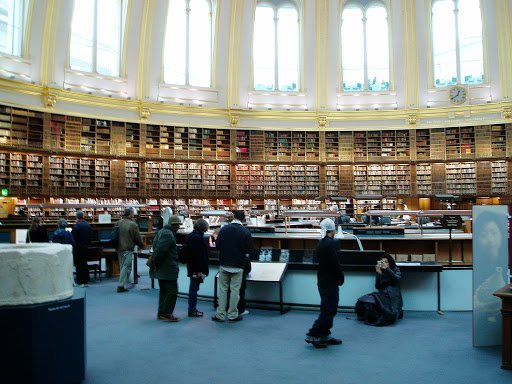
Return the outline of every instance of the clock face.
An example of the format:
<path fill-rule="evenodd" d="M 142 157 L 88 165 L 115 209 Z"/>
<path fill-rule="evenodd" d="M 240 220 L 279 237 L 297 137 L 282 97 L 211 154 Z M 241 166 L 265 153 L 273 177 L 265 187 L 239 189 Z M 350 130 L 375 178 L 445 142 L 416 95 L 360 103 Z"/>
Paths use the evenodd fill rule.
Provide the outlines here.
<path fill-rule="evenodd" d="M 461 86 L 454 86 L 450 88 L 449 93 L 449 98 L 452 103 L 456 104 L 460 104 L 464 103 L 467 99 L 467 90 L 465 87 Z"/>

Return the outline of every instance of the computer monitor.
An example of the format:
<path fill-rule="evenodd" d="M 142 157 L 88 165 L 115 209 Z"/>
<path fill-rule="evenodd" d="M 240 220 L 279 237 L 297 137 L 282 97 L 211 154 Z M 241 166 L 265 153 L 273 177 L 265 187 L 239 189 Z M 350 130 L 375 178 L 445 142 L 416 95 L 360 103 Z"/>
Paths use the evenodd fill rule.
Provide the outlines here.
<path fill-rule="evenodd" d="M 146 218 L 140 218 L 138 222 L 140 232 L 148 232 L 148 219 Z"/>

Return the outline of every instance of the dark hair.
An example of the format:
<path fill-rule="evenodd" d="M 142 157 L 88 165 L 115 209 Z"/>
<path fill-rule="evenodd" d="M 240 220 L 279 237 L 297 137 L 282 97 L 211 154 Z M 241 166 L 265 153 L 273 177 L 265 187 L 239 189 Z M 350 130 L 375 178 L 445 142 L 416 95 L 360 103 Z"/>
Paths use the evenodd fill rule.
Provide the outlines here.
<path fill-rule="evenodd" d="M 209 227 L 209 225 L 207 221 L 205 219 L 201 218 L 199 219 L 197 219 L 194 223 L 194 229 L 196 229 L 204 233 L 204 232 L 208 231 Z"/>
<path fill-rule="evenodd" d="M 126 207 L 124 211 L 123 217 L 127 217 L 130 216 L 131 213 L 134 212 L 134 208 L 132 207 Z"/>
<path fill-rule="evenodd" d="M 238 220 L 242 222 L 245 220 L 245 214 L 243 210 L 238 210 L 234 211 L 234 219 Z"/>
<path fill-rule="evenodd" d="M 385 253 L 384 258 L 385 258 L 388 260 L 389 266 L 392 270 L 393 269 L 397 267 L 396 263 L 394 259 L 389 253 Z"/>
<path fill-rule="evenodd" d="M 67 224 L 67 222 L 64 218 L 60 218 L 57 223 L 59 228 L 64 229 L 62 228 L 66 228 Z"/>
<path fill-rule="evenodd" d="M 32 222 L 29 228 L 29 231 L 35 231 L 39 227 L 41 222 L 41 218 L 39 216 L 36 216 L 32 217 Z"/>
<path fill-rule="evenodd" d="M 84 212 L 80 210 L 76 212 L 76 217 L 79 218 L 83 218 L 84 216 Z"/>

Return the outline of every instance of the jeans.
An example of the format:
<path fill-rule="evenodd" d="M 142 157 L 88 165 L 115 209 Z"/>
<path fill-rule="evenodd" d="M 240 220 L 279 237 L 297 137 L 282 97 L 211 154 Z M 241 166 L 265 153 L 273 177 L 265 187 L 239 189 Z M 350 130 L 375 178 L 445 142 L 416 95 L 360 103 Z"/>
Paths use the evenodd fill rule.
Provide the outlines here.
<path fill-rule="evenodd" d="M 318 289 L 321 297 L 320 314 L 319 316 L 308 333 L 309 336 L 320 337 L 328 336 L 333 325 L 333 320 L 336 314 L 339 300 L 339 286 L 323 288 L 319 286 Z"/>
<path fill-rule="evenodd" d="M 189 293 L 188 302 L 188 312 L 189 314 L 194 313 L 197 311 L 196 304 L 197 306 L 197 293 L 199 290 L 202 279 L 198 278 L 190 277 Z"/>
<path fill-rule="evenodd" d="M 129 279 L 132 269 L 133 255 L 133 251 L 118 251 L 118 255 L 120 270 L 120 274 L 118 284 L 119 287 L 124 287 L 128 283 Z"/>
<path fill-rule="evenodd" d="M 222 267 L 219 269 L 218 284 L 219 301 L 217 309 L 216 317 L 222 320 L 225 320 L 226 316 L 231 320 L 236 319 L 239 315 L 237 307 L 239 300 L 239 294 L 243 273 L 242 269 L 238 272 L 228 272 L 222 269 Z M 226 309 L 228 302 L 227 293 L 230 288 L 229 306 L 227 312 Z"/>
<path fill-rule="evenodd" d="M 159 296 L 158 311 L 158 315 L 162 315 L 167 316 L 172 315 L 176 305 L 178 290 L 178 284 L 177 280 L 163 280 L 159 279 L 158 282 L 160 291 Z"/>

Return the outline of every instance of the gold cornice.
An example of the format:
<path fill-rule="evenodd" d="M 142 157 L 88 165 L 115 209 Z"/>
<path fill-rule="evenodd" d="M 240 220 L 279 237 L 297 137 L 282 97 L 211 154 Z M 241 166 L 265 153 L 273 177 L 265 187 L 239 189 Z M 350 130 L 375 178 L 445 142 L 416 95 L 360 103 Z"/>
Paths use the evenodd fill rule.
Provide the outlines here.
<path fill-rule="evenodd" d="M 384 130 L 387 121 L 405 119 L 413 113 L 420 124 L 422 119 L 446 118 L 450 113 L 457 117 L 464 116 L 469 113 L 471 117 L 487 114 L 495 114 L 505 119 L 512 107 L 512 102 L 489 103 L 467 106 L 454 106 L 439 108 L 431 108 L 400 110 L 359 111 L 323 111 L 319 113 L 312 111 L 293 111 L 226 109 L 171 105 L 154 101 L 129 100 L 93 95 L 57 88 L 49 88 L 41 85 L 4 79 L 0 79 L 0 87 L 4 92 L 9 93 L 28 96 L 43 97 L 48 94 L 53 95 L 57 101 L 56 106 L 66 103 L 99 108 L 98 114 L 107 114 L 106 110 L 111 109 L 116 111 L 135 112 L 140 115 L 141 105 L 149 109 L 151 118 L 158 114 L 164 115 L 187 116 L 224 119 L 229 127 L 231 123 L 230 116 L 237 116 L 239 120 L 238 125 L 245 120 L 262 121 L 274 120 L 279 121 L 311 121 L 311 129 L 320 125 L 319 121 L 326 121 L 326 130 L 330 129 L 327 124 L 337 121 L 361 121 L 364 126 L 364 121 L 382 121 Z M 464 125 L 488 124 L 483 120 L 470 120 L 464 121 Z M 25 105 L 25 108 L 49 110 L 47 103 L 43 107 L 35 105 Z M 109 119 L 132 121 L 134 118 L 121 118 L 117 112 L 115 117 Z M 55 108 L 53 112 L 75 114 L 77 113 Z M 1 102 L 13 104 L 7 95 Z M 211 125 L 211 122 L 206 122 L 200 126 Z M 453 123 L 460 124 L 460 120 Z M 259 129 L 256 125 L 253 129 Z M 284 127 L 280 129 L 289 129 Z"/>

